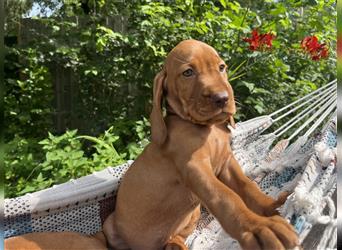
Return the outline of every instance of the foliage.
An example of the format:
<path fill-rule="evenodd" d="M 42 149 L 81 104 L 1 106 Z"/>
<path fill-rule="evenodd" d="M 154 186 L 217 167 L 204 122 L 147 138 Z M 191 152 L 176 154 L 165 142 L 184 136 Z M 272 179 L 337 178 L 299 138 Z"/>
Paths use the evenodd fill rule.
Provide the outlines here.
<path fill-rule="evenodd" d="M 146 144 L 148 122 L 142 117 L 148 117 L 150 107 L 152 80 L 161 67 L 166 54 L 181 40 L 192 38 L 206 42 L 216 49 L 229 66 L 228 75 L 238 102 L 237 120 L 243 120 L 272 112 L 299 97 L 304 95 L 335 78 L 336 19 L 335 0 L 227 1 L 188 0 L 160 1 L 141 0 L 133 1 L 99 0 L 86 1 L 72 0 L 34 0 L 33 2 L 53 10 L 49 18 L 36 18 L 35 21 L 40 28 L 32 31 L 28 41 L 17 46 L 7 45 L 5 77 L 5 102 L 6 140 L 12 148 L 13 154 L 7 156 L 6 169 L 10 186 L 21 183 L 16 190 L 22 191 L 26 181 L 31 181 L 35 178 L 47 186 L 90 171 L 95 167 L 135 158 Z M 46 139 L 50 148 L 44 148 L 45 158 L 35 151 L 38 147 L 35 142 L 43 140 L 48 131 L 55 133 L 51 118 L 56 111 L 51 104 L 54 100 L 53 91 L 53 69 L 57 66 L 70 71 L 77 86 L 71 111 L 80 122 L 79 126 L 68 129 L 76 129 L 89 136 L 76 138 L 71 132 L 63 135 L 62 144 L 55 143 L 51 138 Z M 314 36 L 329 48 L 329 58 L 314 61 L 301 47 L 301 41 L 307 36 Z M 253 30 L 258 30 L 260 34 L 272 34 L 272 45 L 262 50 L 252 51 L 248 42 Z M 14 36 L 16 31 L 11 21 L 19 18 L 7 19 L 7 36 Z M 27 179 L 30 171 L 39 165 L 34 175 Z M 103 142 L 91 148 L 92 143 L 99 139 Z M 56 161 L 46 157 L 47 152 L 56 157 Z M 52 168 L 43 172 L 43 162 Z M 97 136 L 110 127 L 106 134 Z M 32 2 L 19 12 L 23 13 Z M 38 181 L 33 187 L 40 188 Z M 65 141 L 69 151 L 62 145 Z M 19 13 L 13 10 L 11 16 Z M 63 166 L 61 171 L 57 166 Z"/>
<path fill-rule="evenodd" d="M 5 178 L 8 185 L 5 185 L 6 197 L 12 197 L 24 194 L 28 192 L 36 191 L 61 183 L 87 175 L 95 171 L 101 170 L 109 166 L 116 166 L 136 157 L 143 149 L 147 143 L 146 139 L 138 136 L 146 136 L 141 134 L 141 125 L 145 121 L 138 121 L 135 128 L 140 142 L 132 142 L 125 148 L 119 150 L 124 153 L 118 153 L 116 148 L 119 138 L 115 133 L 112 127 L 98 137 L 86 136 L 77 136 L 77 130 L 71 130 L 59 136 L 49 133 L 48 138 L 40 141 L 26 139 L 17 137 L 5 146 L 5 157 L 6 173 Z M 91 141 L 90 147 L 85 145 L 84 140 Z"/>
<path fill-rule="evenodd" d="M 43 158 L 44 154 L 42 153 L 37 140 L 33 139 L 27 139 L 16 136 L 13 140 L 7 143 L 4 148 L 4 164 L 6 168 L 5 171 L 5 193 L 6 197 L 11 197 L 15 196 L 20 195 L 22 190 L 26 188 L 27 192 L 35 190 L 38 184 L 34 187 L 26 187 L 32 176 L 31 173 L 36 170 L 39 163 L 39 159 Z M 33 177 L 36 179 L 37 175 Z M 37 180 L 38 182 L 41 180 Z"/>
<path fill-rule="evenodd" d="M 30 48 L 19 50 L 11 47 L 8 52 L 5 62 L 6 79 L 4 101 L 6 105 L 4 114 L 5 118 L 4 124 L 6 129 L 5 138 L 7 140 L 11 139 L 15 135 L 27 138 L 39 138 L 44 134 L 51 130 L 52 124 L 51 116 L 53 108 L 51 107 L 52 101 L 52 90 L 50 73 L 47 66 L 43 64 L 42 53 L 34 49 Z M 20 62 L 15 59 L 20 57 L 24 59 Z M 17 74 L 21 76 L 19 80 Z"/>

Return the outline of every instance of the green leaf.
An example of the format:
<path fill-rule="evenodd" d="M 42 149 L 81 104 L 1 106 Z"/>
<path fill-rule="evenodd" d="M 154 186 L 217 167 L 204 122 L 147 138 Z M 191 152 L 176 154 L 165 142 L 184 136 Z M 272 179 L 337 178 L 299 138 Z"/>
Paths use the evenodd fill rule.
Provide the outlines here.
<path fill-rule="evenodd" d="M 18 195 L 21 195 L 27 193 L 32 192 L 36 190 L 36 187 L 32 186 L 26 186 L 24 189 L 18 192 Z"/>
<path fill-rule="evenodd" d="M 243 86 L 248 88 L 246 89 L 248 89 L 250 93 L 252 93 L 254 88 L 255 88 L 255 84 L 254 83 L 250 83 L 245 81 L 240 81 L 236 86 L 236 88 Z"/>
<path fill-rule="evenodd" d="M 230 9 L 234 11 L 234 12 L 238 14 L 240 12 L 240 8 L 241 8 L 239 3 L 235 1 L 232 2 L 228 1 L 227 3 Z"/>
<path fill-rule="evenodd" d="M 264 108 L 263 107 L 259 105 L 255 105 L 254 107 L 257 111 L 259 114 L 263 114 L 264 112 Z"/>
<path fill-rule="evenodd" d="M 55 31 L 56 32 L 60 30 L 60 27 L 56 25 L 53 25 L 52 27 L 54 32 Z"/>
<path fill-rule="evenodd" d="M 220 4 L 225 8 L 227 7 L 227 4 L 225 0 L 219 0 Z"/>

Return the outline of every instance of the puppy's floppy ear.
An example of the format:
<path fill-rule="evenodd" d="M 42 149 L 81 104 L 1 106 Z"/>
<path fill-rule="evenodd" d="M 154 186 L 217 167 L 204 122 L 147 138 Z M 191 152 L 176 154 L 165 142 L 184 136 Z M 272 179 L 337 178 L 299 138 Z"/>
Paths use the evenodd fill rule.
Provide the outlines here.
<path fill-rule="evenodd" d="M 164 68 L 163 70 L 156 75 L 154 79 L 153 92 L 153 104 L 152 111 L 150 116 L 151 126 L 151 136 L 152 142 L 156 143 L 156 144 L 161 146 L 165 141 L 167 136 L 167 130 L 166 125 L 163 118 L 162 109 L 163 86 L 166 76 L 166 72 Z"/>

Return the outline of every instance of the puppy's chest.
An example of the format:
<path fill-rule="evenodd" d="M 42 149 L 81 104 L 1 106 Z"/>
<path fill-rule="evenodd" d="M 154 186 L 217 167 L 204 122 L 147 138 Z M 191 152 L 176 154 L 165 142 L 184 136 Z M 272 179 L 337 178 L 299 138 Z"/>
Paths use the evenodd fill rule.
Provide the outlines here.
<path fill-rule="evenodd" d="M 210 136 L 208 139 L 208 151 L 212 166 L 215 173 L 219 171 L 230 155 L 231 151 L 230 146 L 230 140 L 229 135 L 220 131 L 214 131 Z"/>

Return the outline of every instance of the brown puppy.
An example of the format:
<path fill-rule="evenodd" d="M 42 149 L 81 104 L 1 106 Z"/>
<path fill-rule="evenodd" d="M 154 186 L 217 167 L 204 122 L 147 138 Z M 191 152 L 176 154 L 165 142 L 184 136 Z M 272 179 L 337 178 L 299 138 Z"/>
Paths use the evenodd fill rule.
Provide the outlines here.
<path fill-rule="evenodd" d="M 167 56 L 164 69 L 155 76 L 153 94 L 153 107 L 151 115 L 152 135 L 152 142 L 136 160 L 127 172 L 119 189 L 115 211 L 105 222 L 103 229 L 109 243 L 115 249 L 153 250 L 164 249 L 185 249 L 184 240 L 193 230 L 199 217 L 199 205 L 203 203 L 218 220 L 226 232 L 238 240 L 244 249 L 280 249 L 296 247 L 298 239 L 291 225 L 277 215 L 275 209 L 283 203 L 284 197 L 274 200 L 262 193 L 256 185 L 243 174 L 229 147 L 230 139 L 230 132 L 227 128 L 227 122 L 231 120 L 236 110 L 232 88 L 227 80 L 226 65 L 213 48 L 206 44 L 195 40 L 186 40 L 177 45 Z M 167 114 L 163 119 L 162 110 L 162 98 L 166 98 Z"/>
<path fill-rule="evenodd" d="M 6 250 L 107 250 L 106 240 L 102 232 L 99 233 L 93 236 L 82 235 L 82 234 L 71 232 L 44 232 L 40 233 L 32 233 L 14 237 L 5 240 L 4 245 Z"/>

